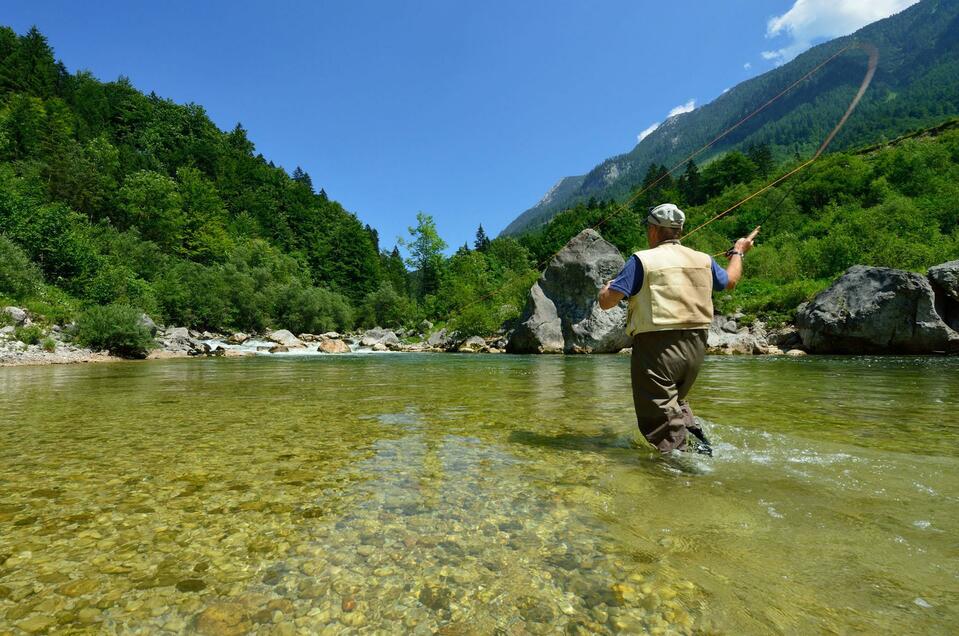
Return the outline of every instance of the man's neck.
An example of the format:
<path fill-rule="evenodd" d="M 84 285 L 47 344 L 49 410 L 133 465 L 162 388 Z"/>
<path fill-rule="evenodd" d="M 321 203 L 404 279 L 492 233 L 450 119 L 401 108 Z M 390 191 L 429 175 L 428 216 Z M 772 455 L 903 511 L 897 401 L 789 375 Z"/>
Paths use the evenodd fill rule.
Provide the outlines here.
<path fill-rule="evenodd" d="M 650 249 L 658 247 L 665 244 L 680 244 L 679 239 L 672 238 L 674 239 L 664 239 L 659 241 L 652 245 Z"/>

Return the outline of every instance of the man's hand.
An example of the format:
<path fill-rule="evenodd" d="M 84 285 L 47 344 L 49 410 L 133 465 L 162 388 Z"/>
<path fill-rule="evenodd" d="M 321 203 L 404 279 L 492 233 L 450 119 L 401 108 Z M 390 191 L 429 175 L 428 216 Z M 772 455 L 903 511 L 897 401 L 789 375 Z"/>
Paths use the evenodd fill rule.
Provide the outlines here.
<path fill-rule="evenodd" d="M 735 244 L 734 247 L 727 252 L 727 257 L 731 258 L 737 252 L 744 255 L 753 247 L 754 241 L 760 230 L 760 226 L 757 226 L 748 236 L 738 239 Z"/>
<path fill-rule="evenodd" d="M 732 251 L 733 252 L 739 252 L 743 254 L 747 253 L 753 246 L 754 241 L 747 237 L 744 237 L 737 240 Z"/>

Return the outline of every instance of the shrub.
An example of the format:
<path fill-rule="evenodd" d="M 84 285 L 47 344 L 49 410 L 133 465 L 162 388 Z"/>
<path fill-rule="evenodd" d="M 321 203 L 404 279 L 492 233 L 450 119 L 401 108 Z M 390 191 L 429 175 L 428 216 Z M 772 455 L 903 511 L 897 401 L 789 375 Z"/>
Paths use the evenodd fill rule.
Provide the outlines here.
<path fill-rule="evenodd" d="M 144 358 L 154 346 L 154 342 L 148 329 L 140 322 L 142 311 L 131 306 L 123 304 L 113 304 L 104 306 L 93 306 L 82 314 L 77 323 L 76 340 L 81 344 L 97 350 L 106 349 L 112 354 L 128 358 Z"/>
<path fill-rule="evenodd" d="M 281 290 L 277 299 L 276 318 L 279 325 L 296 333 L 320 333 L 331 330 L 346 331 L 353 326 L 353 312 L 346 298 L 339 294 L 322 288 L 312 287 L 301 287 L 294 283 Z"/>
<path fill-rule="evenodd" d="M 26 253 L 7 237 L 0 235 L 0 292 L 16 299 L 22 299 L 35 293 L 42 284 L 42 277 L 39 270 L 30 260 Z"/>
<path fill-rule="evenodd" d="M 55 352 L 56 348 L 56 341 L 50 337 L 46 337 L 41 343 L 43 350 L 49 353 Z"/>
<path fill-rule="evenodd" d="M 43 331 L 39 326 L 33 325 L 20 327 L 15 329 L 14 334 L 14 338 L 29 345 L 38 344 L 43 336 Z"/>

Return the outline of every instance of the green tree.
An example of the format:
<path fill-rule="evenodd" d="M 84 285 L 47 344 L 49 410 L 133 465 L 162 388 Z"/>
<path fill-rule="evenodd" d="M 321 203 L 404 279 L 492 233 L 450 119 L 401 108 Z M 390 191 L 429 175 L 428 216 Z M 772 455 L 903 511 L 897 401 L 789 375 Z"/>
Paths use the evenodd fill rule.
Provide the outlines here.
<path fill-rule="evenodd" d="M 416 217 L 418 225 L 407 228 L 411 239 L 405 240 L 401 237 L 398 243 L 408 248 L 410 255 L 407 260 L 407 264 L 414 270 L 418 288 L 418 296 L 422 298 L 437 291 L 439 286 L 441 269 L 443 264 L 442 251 L 448 246 L 439 235 L 433 217 L 420 211 Z"/>
<path fill-rule="evenodd" d="M 487 236 L 483 228 L 482 224 L 480 224 L 477 230 L 474 242 L 474 249 L 482 252 L 488 249 L 491 241 Z"/>
<path fill-rule="evenodd" d="M 186 221 L 176 181 L 164 175 L 151 171 L 143 170 L 128 176 L 119 192 L 119 208 L 123 213 L 123 224 L 136 227 L 144 237 L 169 250 L 179 250 L 183 245 Z"/>

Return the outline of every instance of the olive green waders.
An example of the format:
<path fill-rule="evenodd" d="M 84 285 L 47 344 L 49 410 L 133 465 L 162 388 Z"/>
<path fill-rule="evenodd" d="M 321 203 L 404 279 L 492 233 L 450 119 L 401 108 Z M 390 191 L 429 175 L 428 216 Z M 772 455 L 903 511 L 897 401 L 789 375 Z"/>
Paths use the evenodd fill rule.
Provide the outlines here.
<path fill-rule="evenodd" d="M 631 375 L 634 404 L 638 425 L 645 438 L 654 446 L 662 452 L 685 449 L 687 430 L 699 430 L 693 419 L 692 413 L 685 399 L 697 377 L 704 359 L 708 329 L 689 329 L 645 332 L 634 335 L 631 359 Z"/>

